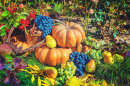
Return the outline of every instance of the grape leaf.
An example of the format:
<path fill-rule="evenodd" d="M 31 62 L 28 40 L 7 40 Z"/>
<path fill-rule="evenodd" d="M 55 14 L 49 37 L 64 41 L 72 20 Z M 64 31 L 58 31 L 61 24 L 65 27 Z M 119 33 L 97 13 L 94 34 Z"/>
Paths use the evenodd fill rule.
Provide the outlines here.
<path fill-rule="evenodd" d="M 5 26 L 6 25 L 0 27 L 0 36 L 4 36 L 6 33 Z"/>
<path fill-rule="evenodd" d="M 5 10 L 7 11 L 5 11 L 0 15 L 3 17 L 7 17 L 9 12 L 10 11 Z"/>
<path fill-rule="evenodd" d="M 0 6 L 2 10 L 5 10 L 5 5 L 4 7 L 2 3 L 0 3 Z"/>
<path fill-rule="evenodd" d="M 8 54 L 3 55 L 5 56 L 8 61 L 8 62 L 12 62 L 13 60 L 12 55 Z"/>
<path fill-rule="evenodd" d="M 85 44 L 88 45 L 89 45 L 89 41 L 85 41 Z"/>
<path fill-rule="evenodd" d="M 100 40 L 98 43 L 101 45 L 99 46 L 107 44 L 104 40 Z"/>
<path fill-rule="evenodd" d="M 92 38 L 93 37 L 89 36 L 87 37 L 90 42 L 92 39 Z"/>
<path fill-rule="evenodd" d="M 13 25 L 15 27 L 17 27 L 21 24 L 19 22 L 15 22 Z"/>

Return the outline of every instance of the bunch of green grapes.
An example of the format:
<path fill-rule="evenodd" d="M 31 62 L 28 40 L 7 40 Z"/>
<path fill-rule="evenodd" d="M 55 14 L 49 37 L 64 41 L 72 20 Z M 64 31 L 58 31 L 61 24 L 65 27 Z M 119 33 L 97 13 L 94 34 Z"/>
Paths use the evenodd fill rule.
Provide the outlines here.
<path fill-rule="evenodd" d="M 93 49 L 84 53 L 88 55 L 87 56 L 93 59 L 94 59 L 94 60 L 96 64 L 100 64 L 101 62 L 99 61 L 103 58 L 102 55 L 101 50 L 97 50 Z"/>
<path fill-rule="evenodd" d="M 73 77 L 74 74 L 75 76 L 76 68 L 76 67 L 72 61 L 70 62 L 62 63 L 60 68 L 58 68 L 58 77 L 54 80 L 56 80 L 55 83 L 56 86 L 63 86 L 65 84 L 66 80 L 71 79 L 69 78 Z"/>

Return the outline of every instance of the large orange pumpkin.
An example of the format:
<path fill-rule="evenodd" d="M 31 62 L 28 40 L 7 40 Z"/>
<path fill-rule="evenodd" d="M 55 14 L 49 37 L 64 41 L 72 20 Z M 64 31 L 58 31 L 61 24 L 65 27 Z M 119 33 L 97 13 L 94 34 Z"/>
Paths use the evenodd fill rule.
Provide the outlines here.
<path fill-rule="evenodd" d="M 85 33 L 83 29 L 79 24 L 71 22 L 66 22 L 66 24 L 58 24 L 54 26 L 52 26 L 52 35 L 56 40 L 58 45 L 62 47 L 75 47 L 76 45 L 81 43 L 81 42 L 85 37 Z"/>
<path fill-rule="evenodd" d="M 50 65 L 51 66 L 55 66 L 57 64 L 61 63 L 65 63 L 67 60 L 68 62 L 69 56 L 72 52 L 71 48 L 49 48 L 45 45 L 43 45 L 43 46 L 37 49 L 36 48 L 35 55 L 35 56 L 41 63 Z"/>

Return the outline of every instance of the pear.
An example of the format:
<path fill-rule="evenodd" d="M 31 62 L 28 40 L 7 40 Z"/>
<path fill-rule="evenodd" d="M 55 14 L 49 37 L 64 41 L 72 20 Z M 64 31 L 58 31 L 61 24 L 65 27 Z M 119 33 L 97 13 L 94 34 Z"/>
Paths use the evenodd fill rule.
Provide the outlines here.
<path fill-rule="evenodd" d="M 124 57 L 118 54 L 114 54 L 113 57 L 115 62 L 123 63 L 122 62 L 124 61 Z"/>
<path fill-rule="evenodd" d="M 54 78 L 53 79 L 57 77 L 58 73 L 57 69 L 53 67 L 45 67 L 44 70 L 45 74 L 50 78 Z"/>
<path fill-rule="evenodd" d="M 94 72 L 96 68 L 95 61 L 92 59 L 86 64 L 85 69 L 87 72 L 92 73 Z"/>
<path fill-rule="evenodd" d="M 114 59 L 110 56 L 109 57 L 105 57 L 104 60 L 105 63 L 113 65 L 112 64 L 114 63 Z"/>
<path fill-rule="evenodd" d="M 56 45 L 56 41 L 51 35 L 47 35 L 46 38 L 46 43 L 49 48 L 55 48 L 57 44 Z"/>

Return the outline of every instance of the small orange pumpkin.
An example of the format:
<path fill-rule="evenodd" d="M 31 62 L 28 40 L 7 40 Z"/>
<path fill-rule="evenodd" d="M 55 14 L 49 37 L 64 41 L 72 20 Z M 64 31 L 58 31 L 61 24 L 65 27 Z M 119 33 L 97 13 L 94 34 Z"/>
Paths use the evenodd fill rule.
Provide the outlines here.
<path fill-rule="evenodd" d="M 82 45 L 82 51 L 83 53 L 91 50 L 92 48 L 92 46 L 84 45 Z"/>
<path fill-rule="evenodd" d="M 52 35 L 56 40 L 58 45 L 62 47 L 70 47 L 71 48 L 76 46 L 76 45 L 81 43 L 81 42 L 85 37 L 85 33 L 83 29 L 79 24 L 71 22 L 66 22 L 66 24 L 58 24 L 54 26 L 52 26 Z"/>
<path fill-rule="evenodd" d="M 87 46 L 89 45 L 83 44 L 82 43 L 77 45 L 75 45 L 77 46 L 72 48 L 73 53 L 74 51 L 79 52 L 81 52 L 82 50 L 83 53 L 88 51 L 89 49 L 89 52 L 92 48 L 92 46 Z M 97 43 L 99 42 L 95 39 L 93 37 L 92 40 L 96 42 Z"/>
<path fill-rule="evenodd" d="M 81 44 L 77 45 L 77 46 L 72 48 L 73 53 L 74 51 L 79 52 L 81 52 L 82 50 L 83 53 L 88 51 L 89 50 L 93 49 L 91 48 L 93 47 L 89 46 L 82 44 Z"/>
<path fill-rule="evenodd" d="M 21 50 L 23 50 L 32 46 L 33 45 L 29 44 L 26 40 L 22 40 L 24 39 L 22 35 L 17 35 L 19 36 L 15 36 L 11 38 L 11 42 L 13 42 L 13 45 L 17 45 L 17 48 L 23 47 L 22 48 Z M 29 52 L 32 52 L 30 51 L 25 53 L 24 52 L 23 56 L 27 56 Z"/>
<path fill-rule="evenodd" d="M 50 66 L 55 66 L 57 64 L 61 63 L 65 63 L 67 60 L 68 62 L 69 56 L 72 52 L 71 48 L 49 48 L 45 45 L 41 46 L 40 48 L 36 49 L 35 53 L 35 57 L 42 63 L 44 64 L 48 64 Z"/>
<path fill-rule="evenodd" d="M 13 45 L 17 45 L 17 49 L 18 48 L 21 46 L 22 46 L 22 50 L 23 50 L 30 47 L 31 45 L 24 40 L 22 39 L 24 39 L 22 35 L 18 35 L 20 36 L 15 36 L 11 38 L 11 42 L 13 42 Z"/>
<path fill-rule="evenodd" d="M 74 51 L 79 52 L 83 51 L 82 50 L 82 44 L 78 44 L 77 46 L 72 48 L 73 53 Z"/>

